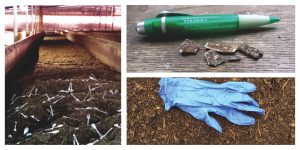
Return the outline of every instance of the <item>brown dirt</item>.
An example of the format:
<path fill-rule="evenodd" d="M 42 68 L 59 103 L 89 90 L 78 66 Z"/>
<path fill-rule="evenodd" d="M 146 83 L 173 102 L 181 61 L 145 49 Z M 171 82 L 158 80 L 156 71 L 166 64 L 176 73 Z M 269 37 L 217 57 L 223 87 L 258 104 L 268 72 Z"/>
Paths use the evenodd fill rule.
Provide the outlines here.
<path fill-rule="evenodd" d="M 223 133 L 219 133 L 215 130 L 207 126 L 204 122 L 197 120 L 187 113 L 182 111 L 177 108 L 173 108 L 169 111 L 165 113 L 163 102 L 158 94 L 159 87 L 158 82 L 159 78 L 129 78 L 127 81 L 127 111 L 128 115 L 127 128 L 127 140 L 128 144 L 295 144 L 295 78 L 204 78 L 207 80 L 216 82 L 237 81 L 245 81 L 253 83 L 257 86 L 257 90 L 250 95 L 259 102 L 261 108 L 265 109 L 265 116 L 250 114 L 256 118 L 256 125 L 248 126 L 238 126 L 217 115 L 213 115 L 219 122 L 223 129 Z"/>
<path fill-rule="evenodd" d="M 6 144 L 73 144 L 73 134 L 75 134 L 80 144 L 87 144 L 99 139 L 98 133 L 87 124 L 87 113 L 91 116 L 90 122 L 95 124 L 100 133 L 104 134 L 112 127 L 111 131 L 106 137 L 95 144 L 121 144 L 121 130 L 113 125 L 117 124 L 120 125 L 121 121 L 121 113 L 117 111 L 121 108 L 120 96 L 121 92 L 120 74 L 111 70 L 106 66 L 100 62 L 86 50 L 77 45 L 70 42 L 61 36 L 53 35 L 51 36 L 46 36 L 45 40 L 41 46 L 39 52 L 39 60 L 33 73 L 29 75 L 23 76 L 13 81 L 9 81 L 6 91 L 6 127 L 5 132 L 6 140 Z M 58 125 L 62 123 L 63 127 L 59 129 L 59 133 L 55 134 L 46 133 L 45 129 L 50 128 L 54 123 Z M 88 92 L 88 86 L 93 87 L 102 86 L 91 92 L 95 99 L 88 101 L 84 100 Z M 70 93 L 62 93 L 57 91 L 63 90 L 67 90 L 71 81 L 73 85 L 73 95 L 81 101 L 77 103 Z M 55 100 L 47 101 L 46 93 L 51 97 L 58 94 L 66 97 L 54 104 Z M 34 86 L 38 89 L 37 94 L 26 97 L 20 97 L 28 92 Z M 108 114 L 101 113 L 96 110 L 76 110 L 76 108 L 85 108 L 87 107 L 96 107 L 101 110 L 106 111 Z M 22 133 L 27 126 L 32 136 L 26 136 Z M 98 81 L 90 80 L 86 81 L 92 73 Z M 47 109 L 50 109 L 51 104 L 55 115 L 51 116 Z M 16 113 L 16 108 L 27 103 L 27 105 Z M 19 98 L 12 103 L 11 99 L 14 94 Z M 41 121 L 37 121 L 29 117 L 32 115 Z M 14 131 L 15 121 L 17 121 L 16 132 Z M 66 118 L 62 116 L 72 117 L 73 119 Z M 28 116 L 26 119 L 21 113 Z"/>

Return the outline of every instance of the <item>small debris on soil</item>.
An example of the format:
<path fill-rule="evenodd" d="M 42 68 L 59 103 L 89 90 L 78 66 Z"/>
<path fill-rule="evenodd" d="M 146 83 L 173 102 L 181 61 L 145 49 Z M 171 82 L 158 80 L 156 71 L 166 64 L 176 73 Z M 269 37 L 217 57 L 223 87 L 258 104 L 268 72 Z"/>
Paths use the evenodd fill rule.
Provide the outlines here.
<path fill-rule="evenodd" d="M 248 46 L 250 45 L 243 44 L 239 46 L 238 50 L 242 53 L 248 56 L 249 57 L 254 59 L 257 60 L 263 56 L 263 53 L 258 49 L 254 47 Z"/>
<path fill-rule="evenodd" d="M 212 50 L 222 53 L 235 53 L 238 48 L 238 45 L 237 44 L 233 44 L 217 43 L 207 43 L 205 44 L 205 48 L 206 48 L 210 50 Z"/>
<path fill-rule="evenodd" d="M 185 40 L 181 45 L 180 53 L 183 55 L 195 55 L 199 49 L 200 48 L 199 45 L 192 41 L 188 39 L 185 39 Z"/>

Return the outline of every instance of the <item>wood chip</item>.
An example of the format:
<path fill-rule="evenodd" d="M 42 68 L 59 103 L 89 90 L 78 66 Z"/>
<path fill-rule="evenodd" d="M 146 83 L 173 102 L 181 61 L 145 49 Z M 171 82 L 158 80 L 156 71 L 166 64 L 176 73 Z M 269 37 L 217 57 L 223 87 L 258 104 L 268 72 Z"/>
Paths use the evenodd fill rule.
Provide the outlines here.
<path fill-rule="evenodd" d="M 163 128 L 166 128 L 166 122 L 164 117 L 163 120 Z"/>
<path fill-rule="evenodd" d="M 258 121 L 258 131 L 260 138 L 261 136 L 261 134 L 260 125 Z"/>
<path fill-rule="evenodd" d="M 289 82 L 289 78 L 285 83 L 282 88 L 283 91 L 284 89 L 288 83 Z"/>
<path fill-rule="evenodd" d="M 267 119 L 269 114 L 271 110 L 271 108 L 267 108 L 266 111 L 266 113 L 264 119 L 265 121 Z"/>

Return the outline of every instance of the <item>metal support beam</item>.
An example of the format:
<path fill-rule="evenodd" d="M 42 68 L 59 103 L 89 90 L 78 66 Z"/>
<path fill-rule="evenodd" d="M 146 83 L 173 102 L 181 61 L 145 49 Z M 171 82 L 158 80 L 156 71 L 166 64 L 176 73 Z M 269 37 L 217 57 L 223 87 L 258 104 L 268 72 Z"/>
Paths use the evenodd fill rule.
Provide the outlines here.
<path fill-rule="evenodd" d="M 100 18 L 99 23 L 99 29 L 101 32 L 101 24 L 102 26 L 101 19 L 101 13 L 102 7 L 100 5 L 100 10 L 99 14 Z"/>
<path fill-rule="evenodd" d="M 33 47 L 34 45 L 37 46 L 42 42 L 45 35 L 45 33 L 41 32 L 43 33 L 36 34 L 32 36 L 27 37 L 27 38 L 20 41 L 9 46 L 5 47 L 5 73 L 6 75 L 10 73 L 14 68 L 19 67 L 24 67 L 24 62 L 22 63 L 21 61 L 25 59 L 28 61 L 29 59 L 28 57 L 33 57 L 32 52 L 34 50 Z M 27 55 L 27 58 L 23 58 L 26 56 Z M 20 65 L 22 66 L 18 66 L 18 64 Z M 30 52 L 31 50 L 31 54 Z"/>
<path fill-rule="evenodd" d="M 26 17 L 25 22 L 25 27 L 26 37 L 28 34 L 28 30 L 29 32 L 28 27 L 28 13 L 29 9 L 28 11 L 28 5 L 25 5 L 25 13 Z"/>
<path fill-rule="evenodd" d="M 106 27 L 107 15 L 107 7 L 106 5 L 106 9 L 105 12 L 106 10 L 105 15 L 106 15 L 105 20 L 105 30 L 106 32 Z"/>
<path fill-rule="evenodd" d="M 14 15 L 13 20 L 13 26 L 14 38 L 14 42 L 18 41 L 17 40 L 18 33 L 17 20 L 17 5 L 14 5 L 13 8 L 13 17 Z"/>
<path fill-rule="evenodd" d="M 38 33 L 37 32 L 37 26 L 36 23 L 37 25 L 37 21 L 36 8 L 38 6 L 34 6 L 34 34 Z"/>
<path fill-rule="evenodd" d="M 33 26 L 33 21 L 34 23 L 33 18 L 33 5 L 31 5 L 31 29 L 32 35 L 34 31 Z"/>
<path fill-rule="evenodd" d="M 36 9 L 36 15 L 37 21 L 36 25 L 37 29 L 37 32 L 40 32 L 39 23 L 39 6 L 37 6 Z"/>
<path fill-rule="evenodd" d="M 40 31 L 44 31 L 43 22 L 43 11 L 42 7 L 39 7 L 39 27 Z"/>
<path fill-rule="evenodd" d="M 113 13 L 112 16 L 113 17 L 112 20 L 112 25 L 111 29 L 113 32 L 114 26 L 114 20 L 115 10 L 115 6 L 113 6 L 112 13 Z"/>

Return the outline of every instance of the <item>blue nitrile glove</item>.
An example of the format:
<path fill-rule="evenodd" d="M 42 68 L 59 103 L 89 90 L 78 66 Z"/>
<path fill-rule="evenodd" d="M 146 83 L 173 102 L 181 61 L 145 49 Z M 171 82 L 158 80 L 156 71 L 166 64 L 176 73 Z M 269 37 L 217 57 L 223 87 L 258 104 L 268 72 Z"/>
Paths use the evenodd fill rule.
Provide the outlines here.
<path fill-rule="evenodd" d="M 247 93 L 250 92 L 254 92 L 256 88 L 253 84 L 246 82 L 228 82 L 221 84 L 219 84 L 201 80 L 195 80 L 187 78 L 163 78 L 159 81 L 160 87 L 159 94 L 163 100 L 165 104 L 165 110 L 167 111 L 173 106 L 175 106 L 190 114 L 196 118 L 205 121 L 207 125 L 211 126 L 220 132 L 223 131 L 221 127 L 215 119 L 209 116 L 208 112 L 213 112 L 228 119 L 230 121 L 238 125 L 251 125 L 255 123 L 255 119 L 239 111 L 239 110 L 252 111 L 260 114 L 264 114 L 264 110 L 260 109 L 257 102 L 250 97 Z"/>
<path fill-rule="evenodd" d="M 202 105 L 202 103 L 207 104 L 214 106 L 225 106 L 237 109 L 239 110 L 255 112 L 259 114 L 263 114 L 264 110 L 259 108 L 259 104 L 252 98 L 247 94 L 250 92 L 254 92 L 256 89 L 255 85 L 247 82 L 228 82 L 220 84 L 215 83 L 201 80 L 196 80 L 188 78 L 161 78 L 160 82 L 159 80 L 160 88 L 159 94 L 164 101 L 165 105 L 165 110 L 167 111 L 173 106 L 177 104 L 192 106 Z"/>

